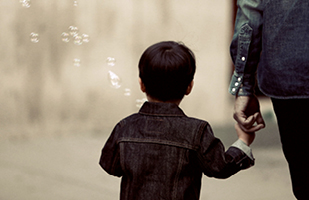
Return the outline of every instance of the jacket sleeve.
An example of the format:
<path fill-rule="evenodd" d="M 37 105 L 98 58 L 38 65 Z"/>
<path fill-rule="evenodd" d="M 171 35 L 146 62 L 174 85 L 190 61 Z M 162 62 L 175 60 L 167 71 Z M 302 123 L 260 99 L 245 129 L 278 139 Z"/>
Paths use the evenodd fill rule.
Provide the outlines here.
<path fill-rule="evenodd" d="M 120 162 L 120 152 L 118 142 L 117 144 L 118 138 L 118 129 L 120 129 L 120 124 L 117 124 L 113 130 L 110 136 L 104 146 L 101 152 L 101 156 L 99 162 L 100 165 L 108 174 L 116 176 L 121 177 L 123 173 Z"/>
<path fill-rule="evenodd" d="M 241 170 L 246 169 L 254 165 L 254 159 L 252 154 L 244 151 L 239 148 L 237 144 L 230 147 L 226 152 L 223 144 L 218 138 L 214 137 L 213 133 L 209 124 L 204 128 L 204 129 L 201 135 L 200 142 L 200 147 L 198 153 L 198 157 L 204 174 L 210 177 L 221 178 L 227 178 Z"/>
<path fill-rule="evenodd" d="M 259 61 L 262 48 L 262 43 L 263 7 L 263 0 L 237 0 L 237 5 L 238 7 L 233 38 L 230 47 L 230 52 L 235 68 L 234 72 L 232 76 L 230 85 L 229 92 L 234 95 L 247 96 L 254 94 L 254 88 L 255 84 L 256 72 Z"/>

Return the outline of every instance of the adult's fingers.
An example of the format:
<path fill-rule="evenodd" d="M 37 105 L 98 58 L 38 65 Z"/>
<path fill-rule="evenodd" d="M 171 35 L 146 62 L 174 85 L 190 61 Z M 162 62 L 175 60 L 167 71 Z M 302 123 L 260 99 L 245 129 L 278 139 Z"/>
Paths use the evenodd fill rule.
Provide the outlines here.
<path fill-rule="evenodd" d="M 238 123 L 241 129 L 246 132 L 256 132 L 264 128 L 265 127 L 265 123 L 260 113 L 258 112 L 253 115 L 252 115 L 247 118 L 246 119 L 245 115 L 237 114 L 239 115 L 235 114 L 234 113 L 234 117 L 235 119 Z"/>
<path fill-rule="evenodd" d="M 260 124 L 262 128 L 265 128 L 266 125 L 264 120 L 261 114 L 262 113 L 257 113 L 256 120 L 256 121 L 259 126 Z"/>
<path fill-rule="evenodd" d="M 248 117 L 242 112 L 235 112 L 234 115 L 234 119 L 238 122 L 240 126 L 245 128 L 246 129 L 250 128 L 255 122 L 255 117 L 252 115 Z"/>

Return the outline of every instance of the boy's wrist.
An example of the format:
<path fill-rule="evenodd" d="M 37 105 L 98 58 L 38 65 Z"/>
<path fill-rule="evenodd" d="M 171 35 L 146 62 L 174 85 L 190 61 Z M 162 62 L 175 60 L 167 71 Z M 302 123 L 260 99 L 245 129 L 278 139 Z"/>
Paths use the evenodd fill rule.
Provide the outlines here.
<path fill-rule="evenodd" d="M 239 140 L 240 140 L 249 147 L 250 145 L 249 141 L 243 138 L 239 138 Z"/>
<path fill-rule="evenodd" d="M 254 160 L 254 159 L 251 148 L 241 139 L 240 138 L 230 146 L 235 147 L 241 150 L 252 160 Z"/>
<path fill-rule="evenodd" d="M 255 132 L 245 132 L 240 128 L 239 124 L 235 124 L 235 128 L 239 139 L 240 140 L 246 144 L 248 146 L 250 146 L 254 140 L 255 138 Z"/>

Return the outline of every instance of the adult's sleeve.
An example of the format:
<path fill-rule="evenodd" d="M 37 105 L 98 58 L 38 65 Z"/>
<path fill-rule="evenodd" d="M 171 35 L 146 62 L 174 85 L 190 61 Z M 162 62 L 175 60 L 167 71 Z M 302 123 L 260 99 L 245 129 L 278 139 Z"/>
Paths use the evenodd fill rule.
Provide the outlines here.
<path fill-rule="evenodd" d="M 263 16 L 263 0 L 237 0 L 237 4 L 238 8 L 235 22 L 235 26 L 233 38 L 230 47 L 230 51 L 231 57 L 235 67 L 235 69 L 230 82 L 229 91 L 232 95 L 249 96 L 254 94 L 254 90 L 256 79 L 256 72 L 259 61 L 262 48 L 262 38 Z"/>

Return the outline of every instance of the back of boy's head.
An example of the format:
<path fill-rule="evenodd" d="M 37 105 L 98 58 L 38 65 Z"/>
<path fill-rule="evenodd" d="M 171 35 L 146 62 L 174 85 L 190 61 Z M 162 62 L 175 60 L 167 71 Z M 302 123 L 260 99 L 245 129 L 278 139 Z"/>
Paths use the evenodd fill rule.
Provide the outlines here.
<path fill-rule="evenodd" d="M 139 62 L 139 76 L 144 84 L 147 95 L 158 100 L 162 101 L 181 100 L 186 93 L 188 87 L 192 80 L 193 80 L 196 67 L 194 53 L 187 47 L 184 44 L 171 41 L 167 41 L 163 42 L 160 42 L 148 47 L 142 55 Z"/>

